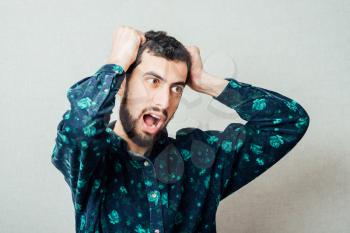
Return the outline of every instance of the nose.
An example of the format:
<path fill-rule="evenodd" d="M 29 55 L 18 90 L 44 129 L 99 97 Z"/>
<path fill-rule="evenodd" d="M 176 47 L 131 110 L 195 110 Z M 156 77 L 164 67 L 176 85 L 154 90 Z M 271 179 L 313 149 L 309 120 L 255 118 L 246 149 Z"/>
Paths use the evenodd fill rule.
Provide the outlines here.
<path fill-rule="evenodd" d="M 164 87 L 165 88 L 160 88 L 155 94 L 153 98 L 153 104 L 161 109 L 162 109 L 166 110 L 169 106 L 170 96 L 169 90 L 168 89 Z"/>

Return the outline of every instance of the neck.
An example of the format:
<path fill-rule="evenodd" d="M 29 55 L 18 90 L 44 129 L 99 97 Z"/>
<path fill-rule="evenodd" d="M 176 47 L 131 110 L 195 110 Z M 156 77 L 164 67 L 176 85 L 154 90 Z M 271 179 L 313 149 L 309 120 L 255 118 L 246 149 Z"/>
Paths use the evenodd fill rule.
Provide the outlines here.
<path fill-rule="evenodd" d="M 117 135 L 121 137 L 126 141 L 128 146 L 128 150 L 134 153 L 134 154 L 138 154 L 142 156 L 144 156 L 145 152 L 151 147 L 142 147 L 134 143 L 127 135 L 124 130 L 124 129 L 121 124 L 120 120 L 117 120 L 113 130 Z"/>

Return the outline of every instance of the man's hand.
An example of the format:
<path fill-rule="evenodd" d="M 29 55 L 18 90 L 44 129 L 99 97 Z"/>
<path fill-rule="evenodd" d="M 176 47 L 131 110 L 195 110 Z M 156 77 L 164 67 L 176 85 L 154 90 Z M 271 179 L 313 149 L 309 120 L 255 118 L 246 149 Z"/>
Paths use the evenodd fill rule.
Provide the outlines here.
<path fill-rule="evenodd" d="M 121 26 L 113 33 L 112 50 L 108 60 L 108 64 L 117 64 L 123 67 L 124 71 L 126 72 L 132 63 L 135 61 L 139 47 L 143 43 L 147 40 L 146 39 L 143 32 L 137 30 L 128 26 Z"/>
<path fill-rule="evenodd" d="M 192 63 L 190 79 L 188 83 L 188 86 L 192 89 L 196 91 L 200 91 L 201 81 L 203 70 L 203 66 L 202 61 L 200 55 L 200 51 L 198 47 L 196 46 L 185 46 L 191 56 L 191 63 Z"/>
<path fill-rule="evenodd" d="M 191 61 L 192 63 L 190 79 L 188 83 L 188 86 L 195 91 L 217 97 L 223 90 L 228 83 L 228 81 L 218 77 L 209 74 L 203 70 L 203 66 L 202 61 L 200 55 L 200 51 L 198 47 L 196 46 L 185 46 L 186 48 L 189 52 L 191 56 Z"/>

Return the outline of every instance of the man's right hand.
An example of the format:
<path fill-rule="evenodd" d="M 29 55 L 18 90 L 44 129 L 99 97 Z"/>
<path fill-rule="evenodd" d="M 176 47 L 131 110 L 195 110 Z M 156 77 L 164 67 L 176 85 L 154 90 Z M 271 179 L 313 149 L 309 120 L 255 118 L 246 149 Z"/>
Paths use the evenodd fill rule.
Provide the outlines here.
<path fill-rule="evenodd" d="M 108 60 L 108 64 L 117 64 L 123 67 L 124 71 L 126 72 L 130 66 L 136 59 L 137 53 L 140 45 L 146 41 L 146 39 L 143 32 L 135 29 L 128 26 L 121 26 L 113 33 L 112 50 Z"/>

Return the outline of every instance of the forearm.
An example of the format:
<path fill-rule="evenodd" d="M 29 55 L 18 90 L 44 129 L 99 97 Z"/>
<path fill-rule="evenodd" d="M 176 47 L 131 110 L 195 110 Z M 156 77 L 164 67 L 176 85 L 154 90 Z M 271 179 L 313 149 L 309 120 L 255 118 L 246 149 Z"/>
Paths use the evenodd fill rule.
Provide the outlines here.
<path fill-rule="evenodd" d="M 217 76 L 215 76 L 203 71 L 202 74 L 200 87 L 198 91 L 205 94 L 209 95 L 213 97 L 216 97 L 222 92 L 229 82 L 228 81 Z"/>
<path fill-rule="evenodd" d="M 112 64 L 106 64 L 99 69 L 95 74 L 79 81 L 69 88 L 67 95 L 70 102 L 71 108 L 64 118 L 64 125 L 68 127 L 69 131 L 66 132 L 70 135 L 68 136 L 83 137 L 91 137 L 104 131 L 108 121 L 107 117 L 111 114 L 114 106 L 115 96 L 125 76 L 123 70 L 121 70 L 119 66 Z"/>
<path fill-rule="evenodd" d="M 246 125 L 253 129 L 266 132 L 270 134 L 280 133 L 281 134 L 289 134 L 297 135 L 304 134 L 309 122 L 309 117 L 304 108 L 294 100 L 289 98 L 288 97 L 276 92 L 246 83 L 240 82 L 232 78 L 225 78 L 230 82 L 228 84 L 220 95 L 214 98 L 229 107 L 235 109 L 242 119 L 247 121 Z"/>

